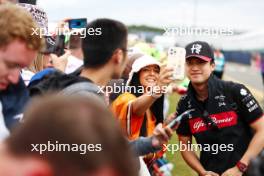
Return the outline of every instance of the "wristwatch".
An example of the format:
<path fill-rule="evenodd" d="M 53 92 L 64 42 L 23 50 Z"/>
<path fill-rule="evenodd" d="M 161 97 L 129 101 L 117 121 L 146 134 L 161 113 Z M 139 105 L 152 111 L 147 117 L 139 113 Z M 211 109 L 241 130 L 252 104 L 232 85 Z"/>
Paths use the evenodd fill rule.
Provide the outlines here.
<path fill-rule="evenodd" d="M 246 172 L 246 171 L 248 167 L 248 166 L 240 161 L 238 161 L 236 165 L 236 166 L 242 173 Z"/>

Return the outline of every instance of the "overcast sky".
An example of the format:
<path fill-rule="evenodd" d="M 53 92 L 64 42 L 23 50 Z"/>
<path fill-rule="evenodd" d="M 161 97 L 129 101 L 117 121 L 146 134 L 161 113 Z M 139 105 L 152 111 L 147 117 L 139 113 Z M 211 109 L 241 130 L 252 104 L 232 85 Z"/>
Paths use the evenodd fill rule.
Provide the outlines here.
<path fill-rule="evenodd" d="M 194 24 L 197 26 L 220 27 L 224 28 L 229 27 L 235 29 L 250 29 L 248 30 L 264 28 L 264 0 L 37 0 L 39 6 L 43 8 L 47 13 L 49 18 L 49 22 L 55 22 L 61 19 L 68 18 L 74 18 L 87 17 L 88 21 L 98 18 L 105 17 L 116 19 L 128 24 L 142 24 L 154 26 L 165 27 L 181 26 L 185 25 L 189 26 Z"/>

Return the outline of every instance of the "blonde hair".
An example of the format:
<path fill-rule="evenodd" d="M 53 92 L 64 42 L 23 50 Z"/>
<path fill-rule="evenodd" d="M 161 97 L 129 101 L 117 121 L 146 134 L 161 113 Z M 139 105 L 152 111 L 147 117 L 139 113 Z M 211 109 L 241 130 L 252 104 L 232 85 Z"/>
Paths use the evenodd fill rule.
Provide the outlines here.
<path fill-rule="evenodd" d="M 26 11 L 22 8 L 16 5 L 9 4 L 5 4 L 0 6 L 0 48 L 4 47 L 11 43 L 12 41 L 17 39 L 22 41 L 26 43 L 27 48 L 38 51 L 42 49 L 44 46 L 44 41 L 41 37 L 40 34 L 40 30 L 35 22 L 32 18 L 29 12 Z M 33 31 L 37 29 L 37 33 Z"/>
<path fill-rule="evenodd" d="M 36 58 L 35 58 L 27 68 L 29 71 L 36 73 L 43 70 L 44 68 L 44 63 L 43 58 L 44 60 L 44 54 L 40 53 L 39 52 Z"/>

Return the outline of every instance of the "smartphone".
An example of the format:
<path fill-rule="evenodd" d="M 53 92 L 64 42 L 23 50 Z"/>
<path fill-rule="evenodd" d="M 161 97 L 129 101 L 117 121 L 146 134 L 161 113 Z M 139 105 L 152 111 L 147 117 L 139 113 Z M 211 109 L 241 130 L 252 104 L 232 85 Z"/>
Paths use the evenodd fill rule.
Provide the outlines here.
<path fill-rule="evenodd" d="M 176 80 L 183 80 L 185 75 L 185 58 L 186 52 L 185 48 L 179 47 L 170 47 L 168 50 L 168 58 L 167 65 L 174 68 L 173 79 Z"/>
<path fill-rule="evenodd" d="M 69 29 L 80 28 L 86 28 L 87 26 L 87 19 L 85 18 L 80 18 L 76 19 L 72 19 L 68 20 L 69 28 Z"/>
<path fill-rule="evenodd" d="M 188 110 L 184 112 L 180 115 L 178 116 L 167 125 L 167 127 L 172 128 L 170 129 L 176 130 L 176 128 L 181 122 L 184 118 L 190 118 L 191 116 L 190 117 L 190 112 L 194 111 L 194 109 L 189 109 L 191 110 Z"/>

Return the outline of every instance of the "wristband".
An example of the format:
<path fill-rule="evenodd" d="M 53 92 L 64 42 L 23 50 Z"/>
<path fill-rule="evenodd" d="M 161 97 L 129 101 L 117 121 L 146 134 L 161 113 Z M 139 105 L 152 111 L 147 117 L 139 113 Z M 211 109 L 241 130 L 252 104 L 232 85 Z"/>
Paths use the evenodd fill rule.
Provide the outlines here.
<path fill-rule="evenodd" d="M 248 166 L 240 161 L 238 161 L 236 165 L 236 166 L 239 170 L 240 171 L 243 173 L 247 171 L 245 170 L 247 170 Z"/>

